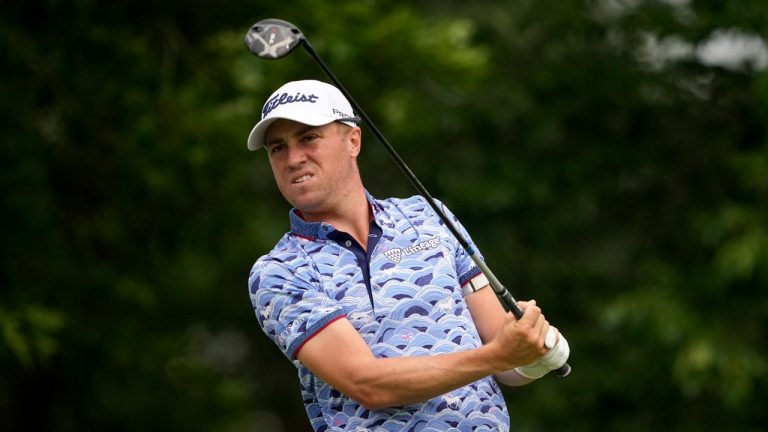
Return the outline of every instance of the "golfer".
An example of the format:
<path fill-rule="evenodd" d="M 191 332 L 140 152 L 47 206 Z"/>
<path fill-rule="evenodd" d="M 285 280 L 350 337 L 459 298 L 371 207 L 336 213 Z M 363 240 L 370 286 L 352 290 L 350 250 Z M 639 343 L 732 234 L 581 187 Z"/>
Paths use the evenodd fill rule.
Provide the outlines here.
<path fill-rule="evenodd" d="M 257 259 L 249 276 L 249 295 L 261 328 L 296 367 L 306 411 L 314 431 L 508 431 L 511 424 L 499 383 L 514 386 L 526 384 L 563 365 L 569 354 L 568 342 L 549 324 L 534 300 L 519 303 L 524 312 L 520 320 L 505 312 L 483 274 L 422 197 L 376 199 L 364 188 L 356 161 L 362 146 L 361 130 L 349 102 L 336 87 L 319 81 L 307 80 L 286 83 L 270 96 L 247 141 L 250 151 L 264 147 L 279 191 L 294 208 L 289 212 L 290 229 L 269 253 Z M 469 236 L 451 212 L 439 204 L 469 242 Z"/>

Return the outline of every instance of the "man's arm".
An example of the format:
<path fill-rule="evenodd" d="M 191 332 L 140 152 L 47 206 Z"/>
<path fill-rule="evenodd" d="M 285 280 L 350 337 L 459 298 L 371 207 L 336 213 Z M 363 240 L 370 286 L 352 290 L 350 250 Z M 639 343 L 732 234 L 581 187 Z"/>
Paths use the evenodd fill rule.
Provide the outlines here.
<path fill-rule="evenodd" d="M 486 344 L 492 340 L 504 322 L 506 313 L 493 290 L 489 285 L 485 285 L 484 287 L 467 295 L 465 299 L 474 322 L 483 343 Z M 505 385 L 514 386 L 524 385 L 535 381 L 521 375 L 513 368 L 493 374 L 497 380 Z M 535 301 L 528 302 L 522 301 L 518 303 L 524 311 L 530 305 L 535 305 Z M 546 335 L 547 328 L 544 329 Z"/>
<path fill-rule="evenodd" d="M 297 359 L 315 374 L 335 388 L 369 408 L 374 409 L 420 402 L 438 396 L 492 374 L 500 373 L 531 362 L 545 354 L 544 337 L 548 325 L 539 308 L 534 305 L 526 308 L 523 317 L 518 321 L 511 313 L 505 315 L 502 309 L 502 319 L 494 336 L 480 348 L 448 354 L 389 358 L 375 358 L 370 349 L 348 320 L 340 319 L 329 325 L 309 340 L 297 354 Z"/>

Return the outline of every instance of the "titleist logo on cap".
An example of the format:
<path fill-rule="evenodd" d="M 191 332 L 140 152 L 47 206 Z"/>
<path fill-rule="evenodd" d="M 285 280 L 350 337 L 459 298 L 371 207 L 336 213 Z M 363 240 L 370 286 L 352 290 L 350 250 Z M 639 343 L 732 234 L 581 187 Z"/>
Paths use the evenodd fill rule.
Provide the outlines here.
<path fill-rule="evenodd" d="M 296 95 L 290 95 L 287 93 L 281 93 L 268 100 L 263 107 L 262 115 L 262 119 L 266 117 L 269 113 L 279 106 L 285 104 L 300 102 L 305 102 L 314 103 L 318 100 L 318 96 L 311 94 L 309 95 L 301 93 L 297 93 Z"/>

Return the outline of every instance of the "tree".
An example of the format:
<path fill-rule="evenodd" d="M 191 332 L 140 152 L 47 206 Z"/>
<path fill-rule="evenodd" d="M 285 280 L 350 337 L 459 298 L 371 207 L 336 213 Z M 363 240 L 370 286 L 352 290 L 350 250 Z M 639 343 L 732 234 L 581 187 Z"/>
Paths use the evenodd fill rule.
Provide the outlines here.
<path fill-rule="evenodd" d="M 248 26 L 261 18 L 280 17 L 297 24 L 426 186 L 459 216 L 493 269 L 518 299 L 535 298 L 571 342 L 573 375 L 564 381 L 548 377 L 532 386 L 506 391 L 515 430 L 759 430 L 766 421 L 758 402 L 766 397 L 765 329 L 768 304 L 761 292 L 767 281 L 768 237 L 766 231 L 768 80 L 764 38 L 767 9 L 759 2 L 563 2 L 356 2 L 237 5 L 205 1 L 155 4 L 151 2 L 3 5 L 0 20 L 2 63 L 0 170 L 3 258 L 0 262 L 0 386 L 0 429 L 79 430 L 305 430 L 307 426 L 293 367 L 259 330 L 246 296 L 247 271 L 258 256 L 268 251 L 287 228 L 286 205 L 274 186 L 263 154 L 246 152 L 245 139 L 266 97 L 285 80 L 324 77 L 312 60 L 298 52 L 279 62 L 258 61 L 245 50 L 242 39 Z M 376 196 L 413 194 L 412 189 L 365 129 L 362 171 L 368 188 Z M 713 53 L 722 42 L 753 47 L 726 63 Z"/>

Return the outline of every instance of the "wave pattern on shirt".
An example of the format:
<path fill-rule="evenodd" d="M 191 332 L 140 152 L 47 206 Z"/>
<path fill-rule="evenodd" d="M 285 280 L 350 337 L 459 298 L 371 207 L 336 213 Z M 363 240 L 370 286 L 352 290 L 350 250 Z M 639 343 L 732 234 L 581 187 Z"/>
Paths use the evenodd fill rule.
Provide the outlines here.
<path fill-rule="evenodd" d="M 259 322 L 264 330 L 287 355 L 303 343 L 331 319 L 344 315 L 367 343 L 376 358 L 386 358 L 443 354 L 477 348 L 481 342 L 460 290 L 461 284 L 478 271 L 474 264 L 421 198 L 374 200 L 369 197 L 377 224 L 382 228 L 382 236 L 370 256 L 370 294 L 354 254 L 335 242 L 324 238 L 319 227 L 301 226 L 303 232 L 315 230 L 320 233 L 315 240 L 286 235 L 271 253 L 257 262 L 252 273 L 250 292 Z M 377 410 L 368 409 L 321 380 L 295 359 L 303 398 L 312 427 L 317 431 L 335 430 L 410 431 L 506 431 L 509 427 L 509 419 L 503 396 L 495 380 L 488 377 L 422 403 Z"/>

